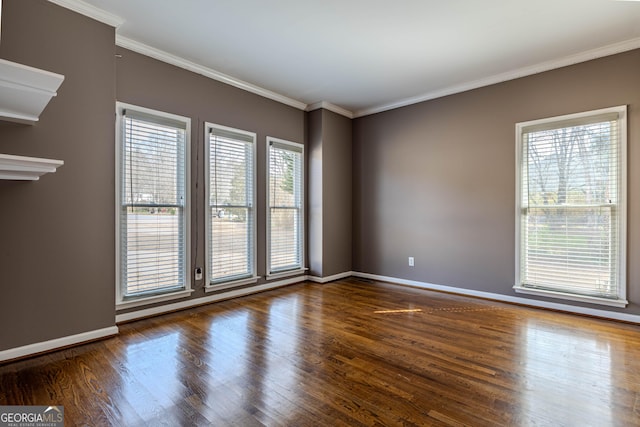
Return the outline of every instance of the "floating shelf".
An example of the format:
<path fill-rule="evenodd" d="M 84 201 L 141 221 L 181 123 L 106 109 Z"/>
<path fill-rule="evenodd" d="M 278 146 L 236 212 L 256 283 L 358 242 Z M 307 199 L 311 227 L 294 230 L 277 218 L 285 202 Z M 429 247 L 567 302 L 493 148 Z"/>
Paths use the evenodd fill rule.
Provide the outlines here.
<path fill-rule="evenodd" d="M 39 177 L 47 173 L 54 173 L 58 167 L 62 166 L 64 162 L 60 160 L 38 158 L 0 154 L 0 179 L 5 180 L 28 180 L 32 181 L 39 180 Z"/>
<path fill-rule="evenodd" d="M 58 74 L 2 59 L 0 59 L 0 120 L 31 124 L 37 122 L 41 113 L 53 97 L 57 95 L 57 91 L 64 79 L 63 75 Z"/>
<path fill-rule="evenodd" d="M 62 75 L 5 60 L 0 58 L 0 120 L 30 124 L 37 122 L 41 113 L 53 97 L 57 95 L 57 91 L 64 79 Z M 54 173 L 56 169 L 64 164 L 62 160 L 57 160 L 0 154 L 0 180 L 37 180 L 46 173 Z"/>

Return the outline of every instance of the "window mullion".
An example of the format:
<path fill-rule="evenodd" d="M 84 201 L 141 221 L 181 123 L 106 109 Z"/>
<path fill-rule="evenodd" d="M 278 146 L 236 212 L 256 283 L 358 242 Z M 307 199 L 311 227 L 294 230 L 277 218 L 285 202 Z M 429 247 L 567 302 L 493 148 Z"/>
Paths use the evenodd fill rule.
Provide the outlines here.
<path fill-rule="evenodd" d="M 187 212 L 188 172 L 187 160 L 190 122 L 187 118 L 139 107 L 117 103 L 117 119 L 120 127 L 119 150 L 120 173 L 117 197 L 121 206 L 118 221 L 118 304 L 130 304 L 137 300 L 152 302 L 149 296 L 172 293 L 178 290 L 190 290 L 187 265 L 189 256 L 189 228 Z"/>
<path fill-rule="evenodd" d="M 207 197 L 209 205 L 207 224 L 207 287 L 212 288 L 221 287 L 228 283 L 255 277 L 255 214 L 253 209 L 255 193 L 254 187 L 255 151 L 255 134 L 237 129 L 206 123 L 206 132 L 208 143 L 207 169 L 208 173 Z"/>
<path fill-rule="evenodd" d="M 267 141 L 268 197 L 267 223 L 268 227 L 268 255 L 267 260 L 268 274 L 274 274 L 303 269 L 304 221 L 303 209 L 304 191 L 303 173 L 304 149 L 302 145 L 269 137 Z"/>
<path fill-rule="evenodd" d="M 624 209 L 618 208 L 620 203 L 624 204 L 624 194 L 620 189 L 625 187 L 626 142 L 622 122 L 626 120 L 626 107 L 615 107 L 610 109 L 516 124 L 518 142 L 520 195 L 517 200 L 518 206 L 519 240 L 516 245 L 519 269 L 516 290 L 527 288 L 560 293 L 572 293 L 589 297 L 624 300 L 624 241 Z"/>

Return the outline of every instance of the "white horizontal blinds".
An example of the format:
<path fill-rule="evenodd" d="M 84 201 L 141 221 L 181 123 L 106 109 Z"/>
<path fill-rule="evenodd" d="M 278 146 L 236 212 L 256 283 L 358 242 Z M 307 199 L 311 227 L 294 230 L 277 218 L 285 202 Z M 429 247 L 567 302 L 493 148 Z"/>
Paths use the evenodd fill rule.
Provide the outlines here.
<path fill-rule="evenodd" d="M 125 110 L 123 114 L 122 180 L 121 232 L 121 280 L 123 297 L 130 297 L 176 289 L 185 288 L 184 260 L 185 256 L 184 210 L 185 206 L 185 162 L 186 124 L 136 111 Z"/>
<path fill-rule="evenodd" d="M 269 152 L 269 260 L 269 272 L 271 273 L 302 268 L 303 198 L 303 157 L 302 146 L 270 141 Z"/>
<path fill-rule="evenodd" d="M 620 132 L 617 113 L 608 113 L 575 119 L 525 127 L 522 131 L 523 154 L 522 177 L 522 221 L 521 276 L 522 286 L 590 296 L 617 298 L 620 284 L 618 270 L 620 173 L 621 167 Z"/>
<path fill-rule="evenodd" d="M 254 276 L 254 246 L 255 225 L 254 208 L 254 161 L 255 135 L 226 128 L 212 127 L 209 134 L 209 206 L 208 219 L 210 223 L 210 234 L 208 239 L 210 279 L 212 284 Z"/>

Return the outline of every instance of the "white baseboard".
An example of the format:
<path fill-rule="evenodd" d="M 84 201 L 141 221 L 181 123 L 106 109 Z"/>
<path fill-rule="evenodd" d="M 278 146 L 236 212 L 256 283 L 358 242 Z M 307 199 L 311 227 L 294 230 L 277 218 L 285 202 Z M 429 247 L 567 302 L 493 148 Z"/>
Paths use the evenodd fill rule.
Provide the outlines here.
<path fill-rule="evenodd" d="M 441 291 L 462 295 L 478 297 L 499 301 L 555 310 L 627 322 L 640 324 L 640 315 L 609 311 L 605 310 L 586 307 L 574 306 L 566 304 L 550 302 L 493 293 L 466 289 L 398 278 L 359 272 L 353 272 L 354 277 L 365 278 L 399 284 L 430 290 Z"/>
<path fill-rule="evenodd" d="M 305 275 L 282 280 L 275 281 L 249 288 L 234 290 L 204 297 L 160 306 L 128 313 L 116 315 L 116 323 L 142 318 L 217 301 L 251 294 L 305 281 L 309 278 Z M 87 342 L 106 337 L 117 335 L 119 331 L 117 325 L 106 328 L 74 335 L 0 351 L 0 362 L 17 359 Z"/>
<path fill-rule="evenodd" d="M 334 275 L 324 277 L 312 276 L 311 275 L 307 276 L 307 280 L 318 283 L 325 283 L 345 278 L 350 277 L 354 275 L 354 272 L 350 271 L 346 271 L 348 272 L 339 273 Z"/>
<path fill-rule="evenodd" d="M 288 279 L 266 283 L 258 286 L 230 291 L 204 297 L 122 314 L 116 315 L 116 323 L 123 322 L 156 315 L 222 300 L 244 296 L 309 280 L 318 283 L 324 283 L 349 277 L 357 277 L 399 284 L 428 290 L 441 291 L 462 295 L 477 297 L 493 300 L 561 311 L 633 323 L 640 324 L 640 315 L 630 314 L 531 299 L 454 287 L 392 277 L 360 272 L 349 271 L 326 277 L 306 276 L 299 276 Z M 113 326 L 101 329 L 0 351 L 0 362 L 21 358 L 111 336 L 118 334 L 118 326 Z"/>
<path fill-rule="evenodd" d="M 28 345 L 0 351 L 0 362 L 21 358 L 66 347 L 80 344 L 98 339 L 116 335 L 118 334 L 118 326 L 114 326 L 82 333 Z"/>
<path fill-rule="evenodd" d="M 261 285 L 229 291 L 207 296 L 141 310 L 116 315 L 116 323 L 125 322 L 179 310 L 206 304 L 218 301 L 244 296 L 269 290 L 284 286 L 301 282 L 307 280 L 307 276 L 303 275 L 287 279 L 270 282 Z"/>

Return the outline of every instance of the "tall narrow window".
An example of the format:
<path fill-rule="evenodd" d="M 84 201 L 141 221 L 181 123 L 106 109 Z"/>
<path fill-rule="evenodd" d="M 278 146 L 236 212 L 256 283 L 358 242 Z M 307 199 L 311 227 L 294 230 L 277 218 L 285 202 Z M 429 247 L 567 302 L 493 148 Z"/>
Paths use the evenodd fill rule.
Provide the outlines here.
<path fill-rule="evenodd" d="M 208 202 L 207 221 L 207 233 L 208 287 L 214 289 L 248 283 L 256 281 L 255 256 L 255 164 L 255 134 L 239 130 L 211 124 L 206 124 L 206 130 L 208 141 L 208 174 L 207 197 Z"/>
<path fill-rule="evenodd" d="M 118 256 L 117 260 L 119 285 L 117 290 L 118 306 L 139 305 L 140 300 L 154 302 L 160 295 L 166 299 L 166 294 L 182 296 L 190 290 L 188 262 L 189 258 L 188 171 L 188 155 L 190 119 L 139 107 L 118 103 L 117 110 L 119 132 L 117 194 L 119 209 L 117 217 L 118 239 Z"/>
<path fill-rule="evenodd" d="M 303 269 L 303 238 L 304 228 L 303 195 L 304 191 L 303 174 L 304 145 L 268 137 L 267 141 L 268 149 L 268 194 L 267 199 L 268 213 L 267 217 L 268 225 L 268 274 L 272 275 L 280 273 L 297 271 Z"/>
<path fill-rule="evenodd" d="M 561 297 L 568 299 L 620 306 L 626 305 L 625 265 L 626 231 L 626 108 L 624 106 L 517 124 L 518 154 L 518 188 L 520 193 L 517 199 L 517 277 L 515 289 L 520 292 Z"/>

